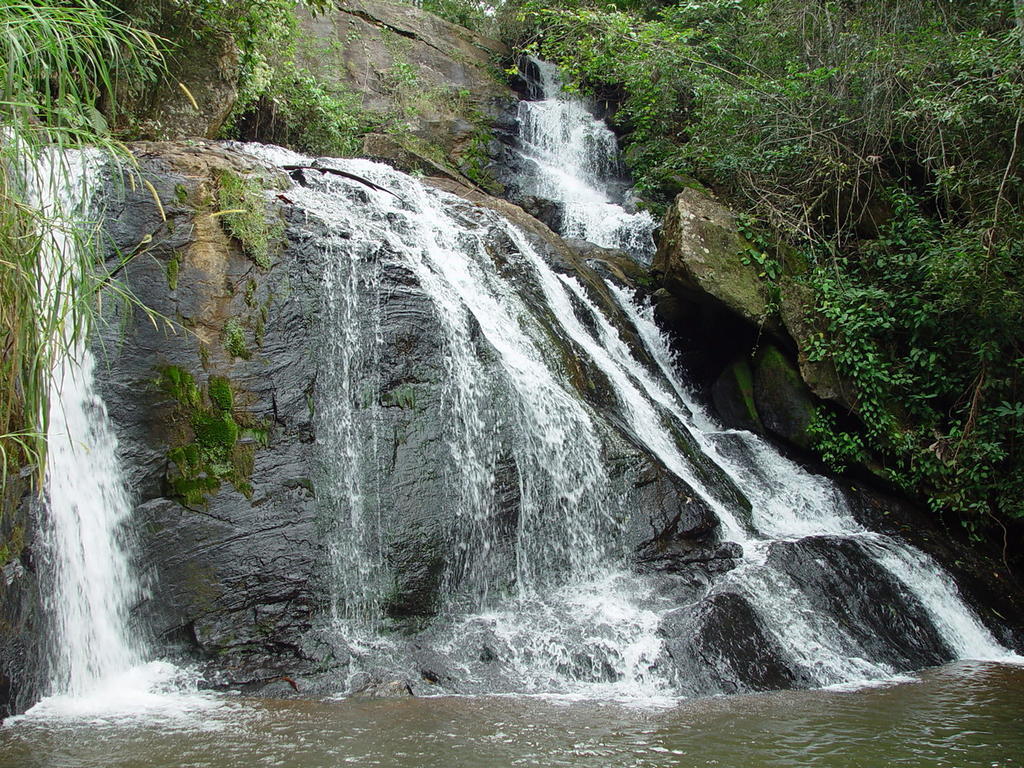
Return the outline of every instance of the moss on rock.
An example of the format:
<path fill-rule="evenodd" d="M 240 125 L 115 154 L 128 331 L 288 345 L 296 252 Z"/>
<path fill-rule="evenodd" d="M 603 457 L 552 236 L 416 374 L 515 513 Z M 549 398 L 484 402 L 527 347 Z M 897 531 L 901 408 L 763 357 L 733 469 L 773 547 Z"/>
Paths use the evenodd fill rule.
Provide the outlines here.
<path fill-rule="evenodd" d="M 277 216 L 268 213 L 262 180 L 255 176 L 245 176 L 226 170 L 221 172 L 218 179 L 218 203 L 221 208 L 224 224 L 229 234 L 240 243 L 244 252 L 263 270 L 269 270 L 272 264 L 272 252 L 279 245 L 285 227 Z"/>
<path fill-rule="evenodd" d="M 253 489 L 250 481 L 254 465 L 256 446 L 267 444 L 267 431 L 264 425 L 247 424 L 243 416 L 235 412 L 235 394 L 229 378 L 212 375 L 203 393 L 188 370 L 175 366 L 167 366 L 160 371 L 159 385 L 176 403 L 176 413 L 188 426 L 178 443 L 169 450 L 168 457 L 174 468 L 168 482 L 172 496 L 187 505 L 202 504 L 208 496 L 218 491 L 222 482 L 228 482 L 243 495 L 251 497 Z"/>
<path fill-rule="evenodd" d="M 812 395 L 797 370 L 780 350 L 773 346 L 766 346 L 759 351 L 755 359 L 754 378 L 754 398 L 757 410 L 766 428 L 778 436 L 801 448 L 811 449 L 813 441 L 808 430 L 815 416 L 816 405 Z"/>

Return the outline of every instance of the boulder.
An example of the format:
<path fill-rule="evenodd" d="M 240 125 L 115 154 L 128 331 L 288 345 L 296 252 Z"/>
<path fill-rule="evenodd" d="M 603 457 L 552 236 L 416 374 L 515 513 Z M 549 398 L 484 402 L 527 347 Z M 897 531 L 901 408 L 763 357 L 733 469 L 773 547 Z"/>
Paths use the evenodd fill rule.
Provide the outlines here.
<path fill-rule="evenodd" d="M 779 278 L 780 297 L 779 312 L 783 325 L 798 349 L 797 362 L 801 377 L 810 390 L 818 398 L 831 401 L 852 411 L 856 398 L 851 384 L 842 380 L 831 360 L 811 360 L 807 352 L 814 340 L 827 330 L 824 320 L 815 310 L 816 297 L 813 290 L 797 277 L 784 275 Z"/>
<path fill-rule="evenodd" d="M 722 422 L 728 428 L 746 430 L 762 434 L 764 429 L 755 401 L 754 381 L 752 371 L 746 355 L 741 355 L 725 368 L 712 386 L 711 392 L 713 403 Z"/>
<path fill-rule="evenodd" d="M 863 657 L 884 663 L 898 671 L 907 671 L 945 663 L 954 657 L 953 651 L 945 645 L 928 614 L 914 595 L 875 560 L 870 551 L 878 544 L 849 537 L 816 536 L 794 541 L 778 541 L 773 544 L 768 559 L 769 565 L 788 574 L 796 584 L 804 585 L 803 594 L 815 612 L 832 618 L 857 646 Z"/>
<path fill-rule="evenodd" d="M 696 696 L 807 687 L 812 681 L 791 665 L 786 652 L 764 629 L 756 611 L 742 594 L 727 591 L 712 595 L 693 606 L 683 607 L 669 613 L 663 618 L 659 631 L 665 642 L 665 662 L 672 673 L 677 687 L 684 695 Z"/>
<path fill-rule="evenodd" d="M 814 399 L 797 370 L 777 347 L 770 345 L 760 347 L 755 357 L 753 376 L 753 402 L 756 406 L 756 414 L 769 432 L 800 448 L 810 449 L 814 441 L 807 430 L 814 417 L 816 407 Z"/>
<path fill-rule="evenodd" d="M 660 275 L 665 289 L 684 301 L 717 305 L 755 325 L 773 325 L 772 306 L 767 286 L 759 277 L 756 265 L 743 263 L 743 255 L 751 251 L 751 246 L 740 233 L 734 214 L 707 194 L 692 188 L 686 188 L 678 195 L 667 212 L 658 249 L 653 262 L 653 270 Z"/>
<path fill-rule="evenodd" d="M 403 136 L 401 143 L 408 151 L 429 156 L 451 168 L 485 163 L 488 124 L 515 98 L 512 90 L 495 76 L 497 62 L 512 57 L 506 45 L 449 22 L 412 4 L 388 1 L 342 0 L 331 11 L 315 14 L 299 7 L 299 37 L 294 62 L 332 90 L 357 94 L 365 109 L 384 120 L 394 121 L 399 115 L 404 124 L 394 134 Z"/>

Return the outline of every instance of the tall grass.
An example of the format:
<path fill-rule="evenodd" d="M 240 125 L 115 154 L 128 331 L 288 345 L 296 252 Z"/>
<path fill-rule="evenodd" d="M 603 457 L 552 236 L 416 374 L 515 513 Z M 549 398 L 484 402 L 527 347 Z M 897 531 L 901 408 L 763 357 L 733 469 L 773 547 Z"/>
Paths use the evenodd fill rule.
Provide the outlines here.
<path fill-rule="evenodd" d="M 104 114 L 116 114 L 116 96 L 125 81 L 139 80 L 160 65 L 161 56 L 155 38 L 120 19 L 116 9 L 102 0 L 0 0 L 0 171 L 0 485 L 6 486 L 9 471 L 35 464 L 40 482 L 44 465 L 50 371 L 57 355 L 65 354 L 87 327 L 97 288 L 107 281 L 97 271 L 99 263 L 95 227 L 69 211 L 43 208 L 33 190 L 54 183 L 68 171 L 64 150 L 92 145 L 116 161 L 127 160 L 128 152 L 111 134 Z M 47 232 L 59 230 L 71 246 L 55 250 L 47 245 Z"/>

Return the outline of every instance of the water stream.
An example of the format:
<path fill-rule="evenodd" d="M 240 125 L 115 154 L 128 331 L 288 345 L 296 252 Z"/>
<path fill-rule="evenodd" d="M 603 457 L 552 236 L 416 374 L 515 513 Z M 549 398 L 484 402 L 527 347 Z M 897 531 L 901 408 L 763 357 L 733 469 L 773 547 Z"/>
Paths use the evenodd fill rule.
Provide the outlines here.
<path fill-rule="evenodd" d="M 168 694 L 195 688 L 190 675 L 164 661 L 149 661 L 144 629 L 131 621 L 132 609 L 147 593 L 132 561 L 132 503 L 118 453 L 118 443 L 106 405 L 96 387 L 97 361 L 89 346 L 89 318 L 75 313 L 72 303 L 81 300 L 76 285 L 89 265 L 94 231 L 92 201 L 105 164 L 101 154 L 88 152 L 51 152 L 41 157 L 25 177 L 34 206 L 54 225 L 43 234 L 40 257 L 47 267 L 39 272 L 42 303 L 60 319 L 60 332 L 48 351 L 51 362 L 44 503 L 40 532 L 44 615 L 47 625 L 40 666 L 45 677 L 40 687 L 47 696 L 30 710 L 26 718 L 58 718 L 147 712 L 157 716 L 173 715 L 203 700 L 203 696 L 187 703 L 181 696 Z"/>
<path fill-rule="evenodd" d="M 585 240 L 603 247 L 623 249 L 642 261 L 649 262 L 654 253 L 653 232 L 657 225 L 649 213 L 637 210 L 629 191 L 615 136 L 604 123 L 593 116 L 590 105 L 582 98 L 569 96 L 564 92 L 557 66 L 530 57 L 527 67 L 538 75 L 532 82 L 533 98 L 519 102 L 518 113 L 521 166 L 517 183 L 523 193 L 561 204 L 560 235 Z"/>
<path fill-rule="evenodd" d="M 603 282 L 586 268 L 552 264 L 536 239 L 499 215 L 370 160 L 310 159 L 273 146 L 243 146 L 267 164 L 336 169 L 351 176 L 305 171 L 287 198 L 317 230 L 325 271 L 316 328 L 316 485 L 328 555 L 328 627 L 353 651 L 334 688 L 345 694 L 362 675 L 420 676 L 424 649 L 437 661 L 436 691 L 484 697 L 437 700 L 454 713 L 482 711 L 497 724 L 465 738 L 505 744 L 509 733 L 531 735 L 490 693 L 677 706 L 678 696 L 730 692 L 750 677 L 736 672 L 745 654 L 782 671 L 791 685 L 814 688 L 893 679 L 930 661 L 1009 658 L 935 561 L 904 543 L 862 528 L 837 486 L 792 462 L 754 434 L 722 429 L 692 393 L 647 305 L 624 286 Z M 46 718 L 132 711 L 166 723 L 185 712 L 207 712 L 214 732 L 280 730 L 283 738 L 310 747 L 304 712 L 319 722 L 353 713 L 324 703 L 226 705 L 224 700 L 192 694 L 189 676 L 169 664 L 150 662 L 130 612 L 146 591 L 131 568 L 131 501 L 118 463 L 117 440 L 94 381 L 95 362 L 81 333 L 69 338 L 54 370 L 45 538 L 52 583 L 50 697 L 2 737 L 13 755 L 49 738 Z M 565 233 L 650 256 L 651 220 L 627 211 L 600 190 L 602 182 L 620 175 L 613 136 L 579 102 L 561 93 L 551 68 L 540 64 L 542 100 L 523 103 L 521 118 L 540 193 L 566 204 Z M 680 576 L 637 569 L 630 527 L 646 514 L 633 470 L 640 465 L 667 479 L 665 487 L 710 511 L 715 521 L 707 546 L 730 545 L 727 568 L 703 570 L 680 599 Z M 681 734 L 695 725 L 685 716 L 627 738 L 612 734 L 598 703 L 579 721 L 558 715 L 547 699 L 531 714 L 594 734 L 577 738 L 560 765 L 627 765 L 629 750 L 684 755 L 701 752 Z M 294 760 L 265 744 L 265 764 L 301 766 L 356 753 L 376 761 L 376 748 L 328 727 L 326 736 Z M 133 742 L 135 751 L 158 750 L 140 765 L 169 765 L 178 757 L 179 738 L 159 729 Z M 82 169 L 45 194 L 44 204 L 82 211 Z M 1004 733 L 1006 686 L 979 666 L 964 675 L 984 678 Z M 750 623 L 742 625 L 712 620 L 725 604 L 749 610 Z M 781 709 L 836 701 L 820 692 L 779 699 Z M 520 744 L 469 764 L 509 764 L 526 749 Z M 48 252 L 67 261 L 75 243 L 54 231 Z M 430 593 L 428 609 L 409 621 L 408 593 Z M 420 751 L 435 727 L 411 726 L 404 738 Z M 972 722 L 968 705 L 955 698 L 938 712 Z M 225 749 L 200 765 L 228 765 L 238 753 L 227 736 Z M 395 702 L 394 712 L 421 722 L 427 710 Z M 868 586 L 862 595 L 838 578 L 849 572 Z M 878 622 L 877 607 L 889 600 L 893 622 Z M 999 746 L 983 739 L 986 758 L 1002 759 Z M 732 647 L 748 629 L 754 650 Z M 99 750 L 90 734 L 80 735 L 89 754 Z M 886 697 L 865 693 L 868 709 Z M 817 754 L 806 744 L 787 755 Z M 856 711 L 850 733 L 864 733 Z M 705 676 L 693 686 L 684 670 Z"/>

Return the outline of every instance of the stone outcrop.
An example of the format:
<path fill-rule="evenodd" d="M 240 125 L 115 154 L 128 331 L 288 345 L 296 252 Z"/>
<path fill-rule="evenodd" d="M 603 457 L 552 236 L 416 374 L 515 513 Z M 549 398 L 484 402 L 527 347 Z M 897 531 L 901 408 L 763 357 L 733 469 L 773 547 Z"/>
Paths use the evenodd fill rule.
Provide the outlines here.
<path fill-rule="evenodd" d="M 511 57 L 511 51 L 502 43 L 453 24 L 408 3 L 345 0 L 330 11 L 315 15 L 299 10 L 300 32 L 294 62 L 332 90 L 356 94 L 367 112 L 383 122 L 402 123 L 386 135 L 371 133 L 365 139 L 362 155 L 389 163 L 404 171 L 451 176 L 464 183 L 484 184 L 491 192 L 500 191 L 485 172 L 491 124 L 514 99 L 513 91 L 496 75 Z"/>
<path fill-rule="evenodd" d="M 717 412 L 727 426 L 771 435 L 805 451 L 813 445 L 808 430 L 816 408 L 829 403 L 851 414 L 856 401 L 851 386 L 839 377 L 830 361 L 811 360 L 807 350 L 824 329 L 824 321 L 815 314 L 813 291 L 795 275 L 796 258 L 790 257 L 786 272 L 773 281 L 766 280 L 755 249 L 741 233 L 734 214 L 704 191 L 689 186 L 677 196 L 666 217 L 652 272 L 659 286 L 653 297 L 660 320 L 686 341 L 688 361 L 697 379 L 709 387 Z"/>
<path fill-rule="evenodd" d="M 100 346 L 104 351 L 103 393 L 118 433 L 131 487 L 136 489 L 136 514 L 143 522 L 142 559 L 152 576 L 152 599 L 145 605 L 158 640 L 200 658 L 217 658 L 215 682 L 229 683 L 301 673 L 323 660 L 302 643 L 319 602 L 316 591 L 321 544 L 317 535 L 312 481 L 312 416 L 309 400 L 316 370 L 306 348 L 294 342 L 308 336 L 316 317 L 320 254 L 298 246 L 261 268 L 224 229 L 217 199 L 226 177 L 260 179 L 259 209 L 250 213 L 273 222 L 289 216 L 289 207 L 280 200 L 264 204 L 262 187 L 288 187 L 288 177 L 272 174 L 249 157 L 201 142 L 137 146 L 141 181 L 151 184 L 162 205 L 158 208 L 146 183 L 112 194 L 107 227 L 115 251 L 135 254 L 121 276 L 156 319 L 109 301 Z"/>
<path fill-rule="evenodd" d="M 693 188 L 686 188 L 677 197 L 669 209 L 663 225 L 659 246 L 653 262 L 653 270 L 660 275 L 663 284 L 675 297 L 695 303 L 716 303 L 752 324 L 761 325 L 775 322 L 767 284 L 759 279 L 756 264 L 743 264 L 743 256 L 753 248 L 740 233 L 734 214 L 707 194 Z"/>

